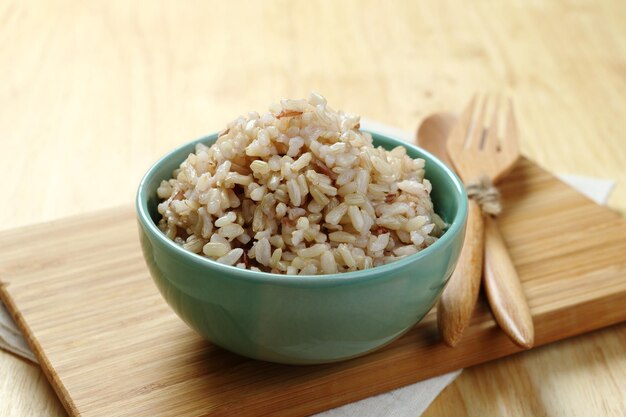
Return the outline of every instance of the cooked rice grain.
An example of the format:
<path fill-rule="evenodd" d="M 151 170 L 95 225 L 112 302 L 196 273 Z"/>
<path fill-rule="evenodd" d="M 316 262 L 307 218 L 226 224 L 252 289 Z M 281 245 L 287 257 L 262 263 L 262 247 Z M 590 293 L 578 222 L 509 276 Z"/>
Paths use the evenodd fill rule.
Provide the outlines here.
<path fill-rule="evenodd" d="M 211 147 L 200 144 L 174 172 L 171 179 L 162 182 L 156 191 L 159 198 L 160 228 L 167 236 L 187 249 L 225 264 L 265 272 L 307 275 L 353 271 L 385 264 L 417 252 L 434 243 L 447 225 L 434 213 L 430 194 L 432 186 L 424 177 L 425 160 L 409 158 L 401 145 L 390 151 L 373 147 L 371 135 L 359 130 L 359 117 L 332 110 L 320 94 L 312 93 L 307 100 L 283 100 L 264 114 L 251 113 L 231 121 Z"/>

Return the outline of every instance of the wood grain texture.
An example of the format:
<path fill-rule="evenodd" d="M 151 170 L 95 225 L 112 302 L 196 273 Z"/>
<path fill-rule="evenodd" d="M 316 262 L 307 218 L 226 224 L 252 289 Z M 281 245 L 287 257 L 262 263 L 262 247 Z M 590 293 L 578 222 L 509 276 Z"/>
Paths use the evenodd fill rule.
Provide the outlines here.
<path fill-rule="evenodd" d="M 0 393 L 2 394 L 0 404 L 0 415 L 7 416 L 48 416 L 65 415 L 65 412 L 49 383 L 38 366 L 34 366 L 30 361 L 20 359 L 5 352 L 5 354 L 14 360 L 0 360 Z M 34 390 L 41 394 L 39 399 L 25 394 Z M 16 375 L 25 377 L 19 378 L 11 377 Z"/>
<path fill-rule="evenodd" d="M 0 254 L 0 295 L 24 332 L 64 406 L 71 415 L 95 416 L 122 415 L 136 416 L 169 415 L 308 415 L 449 371 L 516 353 L 520 350 L 499 330 L 483 300 L 479 305 L 463 340 L 454 350 L 439 342 L 434 311 L 404 336 L 380 351 L 350 361 L 318 366 L 294 367 L 254 361 L 227 352 L 204 341 L 173 314 L 152 283 L 141 255 L 132 208 L 121 208 L 0 233 L 0 246 L 6 249 Z M 597 205 L 526 160 L 522 160 L 502 187 L 503 200 L 509 208 L 497 221 L 524 286 L 536 323 L 536 345 L 540 345 L 626 320 L 626 279 L 626 221 L 614 212 Z"/>
<path fill-rule="evenodd" d="M 621 122 L 626 106 L 626 3 L 615 1 L 546 1 L 476 2 L 471 7 L 454 0 L 393 3 L 393 8 L 373 1 L 310 2 L 296 1 L 238 2 L 129 2 L 118 0 L 105 2 L 1 0 L 0 11 L 0 163 L 7 175 L 0 212 L 4 229 L 129 203 L 140 177 L 152 161 L 181 142 L 217 130 L 241 111 L 266 108 L 268 101 L 287 96 L 301 96 L 313 88 L 325 94 L 332 105 L 412 131 L 426 114 L 442 110 L 459 111 L 475 90 L 508 91 L 516 103 L 522 152 L 552 171 L 616 179 L 617 185 L 608 205 L 626 214 L 626 124 Z M 612 328 L 467 370 L 428 410 L 428 417 L 443 415 L 626 415 L 626 395 L 618 381 L 626 380 L 626 323 Z M 44 382 L 40 370 L 0 351 L 0 415 L 59 415 L 60 405 Z"/>

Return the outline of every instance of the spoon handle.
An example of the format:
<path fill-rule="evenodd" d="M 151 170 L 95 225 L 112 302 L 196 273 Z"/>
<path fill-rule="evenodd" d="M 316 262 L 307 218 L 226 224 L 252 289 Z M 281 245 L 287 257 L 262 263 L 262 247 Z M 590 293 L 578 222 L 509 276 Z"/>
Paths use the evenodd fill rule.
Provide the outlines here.
<path fill-rule="evenodd" d="M 516 271 L 495 221 L 489 216 L 485 216 L 485 263 L 484 280 L 487 297 L 493 314 L 499 326 L 518 346 L 528 349 L 532 347 L 534 342 L 534 327 L 529 307 Z"/>
<path fill-rule="evenodd" d="M 440 335 L 446 344 L 453 347 L 461 340 L 463 333 L 469 322 L 479 293 L 483 263 L 483 254 L 484 234 L 483 217 L 480 209 L 475 200 L 470 199 L 466 232 L 462 250 L 456 267 L 440 299 L 437 309 L 437 320 Z"/>

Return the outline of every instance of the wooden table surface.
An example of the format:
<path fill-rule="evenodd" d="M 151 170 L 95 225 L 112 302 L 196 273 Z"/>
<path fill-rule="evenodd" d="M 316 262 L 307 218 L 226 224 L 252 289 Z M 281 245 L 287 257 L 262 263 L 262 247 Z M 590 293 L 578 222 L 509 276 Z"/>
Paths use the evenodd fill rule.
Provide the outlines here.
<path fill-rule="evenodd" d="M 462 8 L 464 2 L 276 1 L 259 2 L 73 1 L 1 1 L 0 9 L 0 165 L 5 170 L 0 230 L 130 203 L 141 175 L 158 156 L 180 143 L 219 129 L 232 118 L 248 110 L 265 110 L 269 103 L 283 97 L 303 97 L 311 90 L 322 92 L 333 106 L 407 130 L 414 130 L 425 116 L 438 110 L 460 110 L 474 91 L 505 91 L 513 97 L 518 117 L 522 152 L 553 172 L 577 174 L 616 179 L 617 185 L 608 205 L 626 214 L 626 3 L 617 1 L 557 1 L 481 2 Z M 541 415 L 557 416 L 626 415 L 626 323 L 468 369 L 431 404 L 426 416 Z M 38 367 L 0 351 L 0 416 L 64 416 L 64 411 Z"/>

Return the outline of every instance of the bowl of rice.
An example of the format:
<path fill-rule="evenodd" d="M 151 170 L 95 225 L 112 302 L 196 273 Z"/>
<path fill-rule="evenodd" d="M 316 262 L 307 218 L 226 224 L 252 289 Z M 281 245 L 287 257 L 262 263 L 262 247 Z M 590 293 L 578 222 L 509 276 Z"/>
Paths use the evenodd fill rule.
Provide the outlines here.
<path fill-rule="evenodd" d="M 463 240 L 467 213 L 467 198 L 460 180 L 444 164 L 426 151 L 395 138 L 360 129 L 359 117 L 331 109 L 321 95 L 313 93 L 305 100 L 283 100 L 262 114 L 251 112 L 234 120 L 222 131 L 183 145 L 164 156 L 151 167 L 140 183 L 136 200 L 141 245 L 148 268 L 161 294 L 180 318 L 207 340 L 228 350 L 255 359 L 290 364 L 315 364 L 342 360 L 366 354 L 395 340 L 422 319 L 437 301 L 456 264 Z"/>

